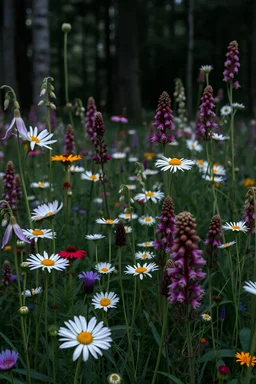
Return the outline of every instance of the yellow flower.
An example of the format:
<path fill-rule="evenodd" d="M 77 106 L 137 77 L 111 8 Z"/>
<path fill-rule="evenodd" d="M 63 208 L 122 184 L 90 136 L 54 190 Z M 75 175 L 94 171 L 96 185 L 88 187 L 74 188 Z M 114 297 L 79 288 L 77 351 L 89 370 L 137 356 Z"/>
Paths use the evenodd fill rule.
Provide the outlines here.
<path fill-rule="evenodd" d="M 245 353 L 244 352 L 238 353 L 238 351 L 235 355 L 236 358 L 238 359 L 235 361 L 240 363 L 240 365 L 246 364 L 248 368 L 249 366 L 250 368 L 250 364 L 253 368 L 256 363 L 256 356 L 250 356 L 249 352 Z"/>
<path fill-rule="evenodd" d="M 12 247 L 9 245 L 8 245 L 4 247 L 4 250 L 7 252 L 12 251 Z"/>
<path fill-rule="evenodd" d="M 62 155 L 55 155 L 51 157 L 51 160 L 54 161 L 59 161 L 68 165 L 69 164 L 75 161 L 81 160 L 81 156 L 80 155 L 64 154 Z"/>
<path fill-rule="evenodd" d="M 255 183 L 254 179 L 248 178 L 247 178 L 243 180 L 243 185 L 246 187 L 254 186 L 255 184 Z"/>
<path fill-rule="evenodd" d="M 149 160 L 154 158 L 156 155 L 155 153 L 151 152 L 146 152 L 145 154 L 144 152 L 144 157 Z"/>

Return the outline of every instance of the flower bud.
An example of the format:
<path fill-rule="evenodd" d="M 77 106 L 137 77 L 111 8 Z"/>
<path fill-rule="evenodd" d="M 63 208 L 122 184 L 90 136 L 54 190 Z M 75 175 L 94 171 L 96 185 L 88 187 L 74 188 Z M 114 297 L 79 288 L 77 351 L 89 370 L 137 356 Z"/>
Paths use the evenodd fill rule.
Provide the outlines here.
<path fill-rule="evenodd" d="M 62 31 L 65 33 L 69 33 L 70 32 L 72 27 L 71 24 L 67 23 L 63 23 L 61 29 L 62 27 Z"/>
<path fill-rule="evenodd" d="M 28 262 L 22 262 L 20 265 L 21 270 L 25 272 L 29 270 L 29 266 Z"/>
<path fill-rule="evenodd" d="M 51 97 L 55 99 L 56 99 L 56 97 L 55 93 L 51 91 L 50 94 Z"/>
<path fill-rule="evenodd" d="M 55 110 L 56 110 L 56 105 L 52 103 L 50 103 L 49 107 L 50 105 L 50 109 Z"/>
<path fill-rule="evenodd" d="M 107 383 L 110 384 L 120 384 L 122 383 L 122 379 L 120 375 L 116 373 L 114 373 L 110 374 L 107 378 Z"/>
<path fill-rule="evenodd" d="M 38 104 L 38 106 L 44 105 L 46 102 L 45 100 L 40 100 Z"/>
<path fill-rule="evenodd" d="M 25 248 L 25 242 L 23 241 L 18 240 L 17 243 L 17 248 L 21 250 Z"/>
<path fill-rule="evenodd" d="M 22 316 L 27 316 L 29 313 L 29 308 L 27 306 L 23 306 L 19 308 L 18 313 Z"/>
<path fill-rule="evenodd" d="M 10 97 L 8 96 L 6 96 L 4 102 L 4 110 L 7 110 L 8 107 L 10 102 Z"/>
<path fill-rule="evenodd" d="M 224 365 L 220 365 L 218 368 L 218 371 L 217 376 L 219 380 L 223 381 L 227 380 L 228 376 L 228 375 L 230 372 L 230 370 L 228 366 Z"/>
<path fill-rule="evenodd" d="M 46 91 L 46 88 L 42 88 L 40 93 L 40 97 L 41 96 L 45 95 Z"/>
<path fill-rule="evenodd" d="M 51 337 L 56 337 L 58 334 L 58 327 L 54 325 L 50 325 L 48 328 L 49 334 Z"/>
<path fill-rule="evenodd" d="M 17 100 L 16 102 L 15 100 L 14 105 L 15 110 L 16 109 L 20 109 L 20 106 Z"/>

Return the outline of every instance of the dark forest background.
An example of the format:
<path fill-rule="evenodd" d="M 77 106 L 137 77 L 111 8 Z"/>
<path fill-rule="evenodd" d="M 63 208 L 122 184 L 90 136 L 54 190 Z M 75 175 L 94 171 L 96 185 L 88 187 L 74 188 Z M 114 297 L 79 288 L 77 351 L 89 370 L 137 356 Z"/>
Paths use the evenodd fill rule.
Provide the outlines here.
<path fill-rule="evenodd" d="M 81 0 L 0 0 L 0 83 L 12 85 L 17 91 L 23 113 L 29 109 L 31 105 L 37 103 L 43 78 L 50 75 L 54 78 L 55 92 L 57 96 L 57 105 L 64 106 L 63 35 L 61 28 L 63 22 L 71 23 L 72 29 L 68 36 L 68 56 L 70 101 L 79 96 L 86 106 L 88 96 L 94 96 L 99 110 L 109 114 L 122 113 L 124 106 L 129 117 L 140 121 L 142 110 L 155 109 L 159 95 L 164 89 L 173 95 L 175 77 L 181 77 L 186 87 L 188 107 L 190 116 L 196 105 L 198 86 L 197 81 L 200 65 L 210 64 L 215 68 L 210 77 L 210 82 L 216 93 L 218 89 L 225 86 L 222 80 L 223 66 L 227 44 L 233 40 L 237 40 L 239 44 L 241 66 L 238 79 L 242 87 L 239 91 L 237 101 L 246 104 L 248 114 L 252 114 L 256 107 L 256 0 L 250 0 Z"/>

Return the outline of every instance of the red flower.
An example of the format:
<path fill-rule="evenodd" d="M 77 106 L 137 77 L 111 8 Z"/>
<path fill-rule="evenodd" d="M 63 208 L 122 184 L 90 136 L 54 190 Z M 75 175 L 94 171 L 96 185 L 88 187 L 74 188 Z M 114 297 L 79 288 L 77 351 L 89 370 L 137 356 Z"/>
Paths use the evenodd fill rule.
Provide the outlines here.
<path fill-rule="evenodd" d="M 221 374 L 227 375 L 230 371 L 229 367 L 225 365 L 220 365 L 218 368 L 218 369 Z"/>
<path fill-rule="evenodd" d="M 65 251 L 62 251 L 58 253 L 59 256 L 68 259 L 73 259 L 73 258 L 77 259 L 81 259 L 86 256 L 86 251 L 84 250 L 78 250 L 73 246 L 68 246 Z"/>

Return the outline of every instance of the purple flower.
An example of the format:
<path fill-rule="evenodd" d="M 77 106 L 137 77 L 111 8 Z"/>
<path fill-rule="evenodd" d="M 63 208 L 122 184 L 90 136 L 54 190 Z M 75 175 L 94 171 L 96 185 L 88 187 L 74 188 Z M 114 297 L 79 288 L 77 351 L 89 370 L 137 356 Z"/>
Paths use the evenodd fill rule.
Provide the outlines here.
<path fill-rule="evenodd" d="M 2 195 L 3 200 L 6 200 L 10 206 L 13 211 L 16 211 L 16 205 L 17 201 L 16 197 L 17 193 L 15 182 L 14 167 L 14 165 L 12 161 L 8 161 L 5 171 L 4 178 L 3 176 L 4 181 L 3 186 L 4 192 Z M 6 203 L 2 203 L 1 207 L 6 207 Z"/>
<path fill-rule="evenodd" d="M 94 155 L 92 159 L 98 164 L 102 165 L 112 158 L 107 153 L 107 147 L 104 141 L 104 136 L 105 132 L 103 118 L 101 113 L 97 112 L 95 115 L 94 126 L 94 131 L 96 135 L 94 142 L 95 150 L 96 154 Z M 102 182 L 104 182 L 104 174 L 103 177 Z"/>
<path fill-rule="evenodd" d="M 25 242 L 30 244 L 30 242 L 24 235 L 19 225 L 18 225 L 14 216 L 11 216 L 9 222 L 9 223 L 4 234 L 2 242 L 2 247 L 0 248 L 4 248 L 5 246 L 9 241 L 12 237 L 13 231 L 16 236 L 19 239 Z"/>
<path fill-rule="evenodd" d="M 89 97 L 88 102 L 86 116 L 85 120 L 86 126 L 86 135 L 92 142 L 95 140 L 96 134 L 94 130 L 94 125 L 95 115 L 97 111 L 94 98 L 93 97 Z"/>
<path fill-rule="evenodd" d="M 220 216 L 216 215 L 212 217 L 212 218 L 210 226 L 205 243 L 207 247 L 207 252 L 209 256 L 208 266 L 209 268 L 213 268 L 214 267 L 213 262 L 214 258 L 218 257 L 217 249 L 221 244 L 220 237 L 222 236 L 221 233 L 221 225 Z"/>
<path fill-rule="evenodd" d="M 69 124 L 67 127 L 65 135 L 65 142 L 64 149 L 64 153 L 71 154 L 76 154 L 76 149 L 74 139 L 74 131 L 72 125 Z"/>
<path fill-rule="evenodd" d="M 213 111 L 215 107 L 213 95 L 213 90 L 211 86 L 210 85 L 205 88 L 201 101 L 199 119 L 196 128 L 196 132 L 197 132 L 196 136 L 199 137 L 203 138 L 205 141 L 210 140 L 212 134 L 212 130 L 217 128 L 217 124 L 213 121 L 216 115 Z"/>
<path fill-rule="evenodd" d="M 100 277 L 98 273 L 91 271 L 87 272 L 82 272 L 82 273 L 78 275 L 78 279 L 79 278 L 84 280 L 84 291 L 89 294 L 93 292 L 94 285 L 96 280 L 100 280 Z"/>
<path fill-rule="evenodd" d="M 184 303 L 191 306 L 194 310 L 200 306 L 200 302 L 204 294 L 204 289 L 199 284 L 199 280 L 202 280 L 205 276 L 205 274 L 200 267 L 205 265 L 206 261 L 202 257 L 202 251 L 198 249 L 198 244 L 199 238 L 196 234 L 196 225 L 195 220 L 189 212 L 183 212 L 176 216 L 176 228 L 174 245 L 172 249 L 171 259 L 174 261 L 174 266 L 168 269 L 169 274 L 172 282 L 169 286 L 169 304 L 180 303 Z"/>
<path fill-rule="evenodd" d="M 3 285 L 10 285 L 12 280 L 11 279 L 11 269 L 10 264 L 8 260 L 5 260 L 3 264 L 2 273 L 2 281 Z"/>
<path fill-rule="evenodd" d="M 117 115 L 119 116 L 113 116 L 111 117 L 111 121 L 115 122 L 119 122 L 123 124 L 127 124 L 128 123 L 128 119 L 121 115 Z"/>
<path fill-rule="evenodd" d="M 223 73 L 224 77 L 222 81 L 229 82 L 233 81 L 235 74 L 237 74 L 240 66 L 239 59 L 238 55 L 239 55 L 238 45 L 237 41 L 232 41 L 229 45 L 227 49 L 229 50 L 226 54 L 226 60 L 224 64 L 225 68 L 224 72 Z M 239 84 L 237 81 L 236 84 L 235 88 L 239 88 Z"/>
<path fill-rule="evenodd" d="M 5 136 L 1 139 L 4 140 L 10 136 L 12 128 L 16 128 L 24 140 L 28 140 L 29 139 L 27 130 L 24 122 L 20 115 L 20 111 L 17 109 L 15 109 L 14 112 L 14 116 L 11 123 L 9 127 L 5 133 Z"/>
<path fill-rule="evenodd" d="M 251 233 L 254 232 L 255 232 L 255 228 L 254 201 L 254 194 L 256 193 L 256 189 L 255 187 L 250 187 L 252 188 L 249 188 L 247 194 L 246 192 L 246 197 L 244 207 L 245 211 L 244 212 L 244 220 L 246 223 L 247 227 Z"/>
<path fill-rule="evenodd" d="M 12 369 L 15 365 L 17 361 L 19 355 L 18 352 L 14 351 L 11 351 L 7 349 L 5 350 L 3 350 L 0 354 L 0 370 L 2 370 L 6 371 Z"/>
<path fill-rule="evenodd" d="M 219 314 L 219 318 L 223 320 L 226 318 L 226 308 L 227 307 L 223 306 L 220 311 Z"/>
<path fill-rule="evenodd" d="M 160 240 L 159 238 L 155 239 L 154 244 L 156 250 L 161 249 L 166 253 L 170 253 L 174 243 L 175 221 L 174 204 L 172 198 L 168 195 L 164 200 L 162 207 L 162 213 L 159 219 L 160 223 L 157 226 L 156 234 L 160 235 Z"/>
<path fill-rule="evenodd" d="M 154 142 L 158 142 L 163 144 L 164 145 L 171 142 L 174 142 L 175 140 L 173 135 L 169 135 L 167 134 L 167 130 L 172 131 L 170 130 L 174 130 L 174 125 L 172 121 L 173 119 L 172 111 L 170 107 L 171 105 L 171 101 L 168 93 L 164 91 L 160 96 L 159 98 L 158 107 L 156 111 L 157 112 L 155 116 L 155 121 L 153 125 L 157 130 L 158 131 L 151 136 L 151 141 Z"/>

